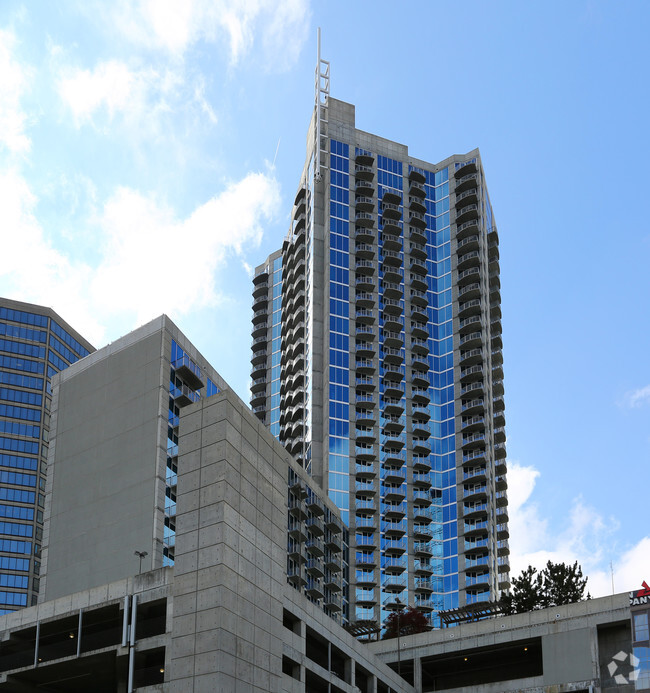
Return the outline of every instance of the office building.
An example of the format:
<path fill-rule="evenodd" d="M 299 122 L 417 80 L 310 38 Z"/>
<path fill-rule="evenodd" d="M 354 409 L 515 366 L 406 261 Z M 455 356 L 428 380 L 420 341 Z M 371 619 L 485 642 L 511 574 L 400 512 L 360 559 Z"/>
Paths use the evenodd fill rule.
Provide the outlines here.
<path fill-rule="evenodd" d="M 329 67 L 320 61 L 315 108 L 307 139 L 307 155 L 294 203 L 290 230 L 281 248 L 256 269 L 253 281 L 253 324 L 251 405 L 255 413 L 337 504 L 350 531 L 352 620 L 384 621 L 389 611 L 405 603 L 419 607 L 437 625 L 439 611 L 497 598 L 509 585 L 508 535 L 498 238 L 478 149 L 434 164 L 412 157 L 407 147 L 356 128 L 354 106 L 329 97 Z"/>
<path fill-rule="evenodd" d="M 37 603 L 40 588 L 41 556 L 50 426 L 51 380 L 53 376 L 93 351 L 93 347 L 51 308 L 0 298 L 0 614 Z"/>

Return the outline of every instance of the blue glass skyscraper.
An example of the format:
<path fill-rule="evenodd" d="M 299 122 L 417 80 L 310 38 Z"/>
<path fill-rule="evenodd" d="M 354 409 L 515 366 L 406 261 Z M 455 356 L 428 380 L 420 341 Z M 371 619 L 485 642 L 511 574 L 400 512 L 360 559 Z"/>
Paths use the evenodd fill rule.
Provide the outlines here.
<path fill-rule="evenodd" d="M 95 349 L 50 308 L 0 298 L 0 614 L 34 604 L 38 601 L 49 437 L 52 376 L 91 352 Z"/>
<path fill-rule="evenodd" d="M 434 164 L 411 157 L 407 147 L 356 129 L 354 106 L 329 98 L 327 87 L 319 91 L 310 130 L 307 158 L 294 204 L 291 228 L 282 247 L 257 269 L 254 284 L 252 404 L 257 415 L 325 489 L 343 513 L 350 530 L 350 618 L 383 622 L 389 611 L 405 604 L 419 608 L 437 626 L 439 611 L 497 598 L 509 584 L 507 509 L 498 250 L 498 239 L 478 149 Z M 328 76 L 321 63 L 318 85 Z M 274 278 L 281 271 L 280 291 Z"/>

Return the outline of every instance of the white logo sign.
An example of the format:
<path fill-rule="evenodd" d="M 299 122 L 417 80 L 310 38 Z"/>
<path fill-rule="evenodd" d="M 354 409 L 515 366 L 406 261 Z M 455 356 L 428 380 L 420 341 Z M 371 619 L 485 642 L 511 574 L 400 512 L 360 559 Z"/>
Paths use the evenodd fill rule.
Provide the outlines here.
<path fill-rule="evenodd" d="M 630 683 L 634 683 L 637 679 L 639 675 L 639 669 L 637 668 L 640 662 L 633 654 L 629 654 L 623 651 L 619 651 L 613 658 L 608 665 L 608 669 L 610 676 L 613 676 L 616 683 L 620 685 L 624 685 Z M 629 666 L 632 667 L 632 671 L 626 676 L 621 673 L 616 673 L 619 669 L 629 658 Z"/>

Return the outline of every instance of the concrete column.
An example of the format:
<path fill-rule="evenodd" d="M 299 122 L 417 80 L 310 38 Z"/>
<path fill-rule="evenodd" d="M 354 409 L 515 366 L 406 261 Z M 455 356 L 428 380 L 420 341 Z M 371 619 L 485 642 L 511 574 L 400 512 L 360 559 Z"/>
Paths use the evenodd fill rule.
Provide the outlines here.
<path fill-rule="evenodd" d="M 344 673 L 344 680 L 352 686 L 356 685 L 355 684 L 355 672 L 354 661 L 349 658 L 345 660 Z"/>
<path fill-rule="evenodd" d="M 420 693 L 422 690 L 422 673 L 421 658 L 415 655 L 413 659 L 414 669 L 414 687 L 417 693 Z"/>

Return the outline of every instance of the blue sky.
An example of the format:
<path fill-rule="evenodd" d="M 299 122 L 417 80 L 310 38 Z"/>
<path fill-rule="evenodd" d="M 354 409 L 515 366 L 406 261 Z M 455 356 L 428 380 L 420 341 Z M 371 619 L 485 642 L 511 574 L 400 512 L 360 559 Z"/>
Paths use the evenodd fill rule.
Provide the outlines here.
<path fill-rule="evenodd" d="M 648 81 L 650 6 L 645 2 L 442 2 L 209 0 L 4 2 L 0 11 L 0 295 L 51 306 L 99 347 L 163 312 L 168 313 L 246 401 L 249 366 L 250 271 L 281 244 L 304 159 L 306 131 L 312 108 L 317 26 L 322 26 L 323 57 L 331 62 L 331 95 L 356 105 L 357 127 L 405 143 L 415 157 L 433 161 L 480 146 L 500 235 L 513 575 L 530 562 L 540 566 L 548 559 L 582 562 L 593 595 L 611 592 L 609 562 L 613 562 L 616 592 L 635 588 L 650 575 L 650 526 L 646 512 L 650 463 L 650 321 L 648 316 L 650 231 L 647 208 L 649 181 Z"/>

